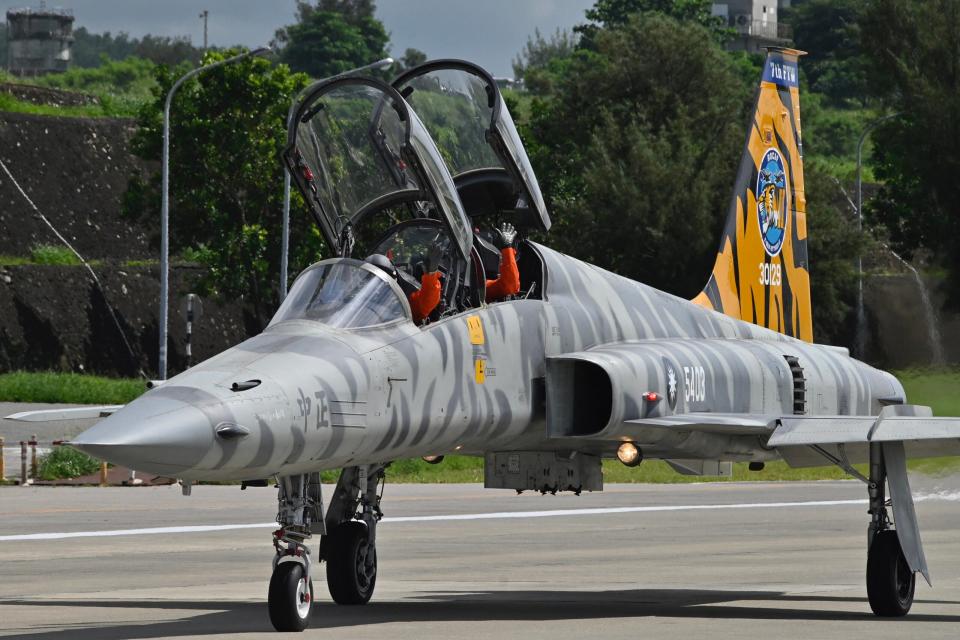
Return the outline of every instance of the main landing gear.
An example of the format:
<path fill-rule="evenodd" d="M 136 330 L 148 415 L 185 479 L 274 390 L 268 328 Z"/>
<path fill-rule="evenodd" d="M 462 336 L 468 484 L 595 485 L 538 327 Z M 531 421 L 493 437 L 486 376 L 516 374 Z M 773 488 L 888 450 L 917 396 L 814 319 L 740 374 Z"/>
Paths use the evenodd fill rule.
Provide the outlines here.
<path fill-rule="evenodd" d="M 366 465 L 342 469 L 328 512 L 324 515 L 319 473 L 279 478 L 278 511 L 277 520 L 281 528 L 274 533 L 274 545 L 276 549 L 268 595 L 270 620 L 277 631 L 302 631 L 309 626 L 310 614 L 314 598 L 312 563 L 307 541 L 315 530 L 322 533 L 318 558 L 327 562 L 327 586 L 334 601 L 343 605 L 365 604 L 369 601 L 375 588 L 377 572 L 376 525 L 382 517 L 379 489 L 386 465 Z"/>
<path fill-rule="evenodd" d="M 868 558 L 866 576 L 868 598 L 871 609 L 876 615 L 884 617 L 902 617 L 908 613 L 913 603 L 915 587 L 915 573 L 910 567 L 900 543 L 897 531 L 890 528 L 885 489 L 887 472 L 881 444 L 871 444 L 870 459 L 870 475 L 868 484 L 870 523 L 868 537 Z"/>
<path fill-rule="evenodd" d="M 868 555 L 866 581 L 869 604 L 874 614 L 884 617 L 902 617 L 908 613 L 913 603 L 917 571 L 929 581 L 929 575 L 923 551 L 907 475 L 905 454 L 903 442 L 869 443 L 869 477 L 865 477 L 849 463 L 843 445 L 838 446 L 836 455 L 819 446 L 813 446 L 826 459 L 867 484 L 871 519 L 868 531 Z M 896 527 L 893 528 L 887 507 L 892 507 Z M 889 486 L 890 500 L 885 496 Z"/>

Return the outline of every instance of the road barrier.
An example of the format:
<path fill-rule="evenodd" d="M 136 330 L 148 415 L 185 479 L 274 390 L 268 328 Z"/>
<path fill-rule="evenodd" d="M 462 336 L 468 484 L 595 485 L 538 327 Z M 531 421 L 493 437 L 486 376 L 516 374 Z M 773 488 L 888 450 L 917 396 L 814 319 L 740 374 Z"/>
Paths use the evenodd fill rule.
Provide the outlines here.
<path fill-rule="evenodd" d="M 31 446 L 31 477 L 36 478 L 38 471 L 37 448 L 38 434 L 33 434 L 31 439 L 29 443 Z"/>
<path fill-rule="evenodd" d="M 20 457 L 21 461 L 20 486 L 26 486 L 32 483 L 32 481 L 28 474 L 28 441 L 20 441 L 20 446 L 21 452 Z"/>
<path fill-rule="evenodd" d="M 0 436 L 0 482 L 3 482 L 5 479 L 5 463 L 3 454 L 5 441 L 4 437 Z"/>

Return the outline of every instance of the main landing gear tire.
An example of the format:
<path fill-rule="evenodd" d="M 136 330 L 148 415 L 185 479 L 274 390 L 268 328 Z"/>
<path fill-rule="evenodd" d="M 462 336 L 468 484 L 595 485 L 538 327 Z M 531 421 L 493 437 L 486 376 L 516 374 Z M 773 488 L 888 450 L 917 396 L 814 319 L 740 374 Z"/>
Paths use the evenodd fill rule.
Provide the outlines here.
<path fill-rule="evenodd" d="M 343 523 L 332 532 L 326 556 L 327 572 L 327 582 L 330 594 L 335 602 L 342 605 L 364 605 L 370 600 L 376 584 L 377 562 L 375 546 L 368 545 L 368 531 L 366 525 L 358 521 L 349 521 Z M 368 564 L 368 554 L 372 554 L 371 562 Z"/>
<path fill-rule="evenodd" d="M 277 564 L 270 581 L 268 596 L 268 604 L 270 620 L 277 631 L 284 632 L 301 632 L 309 626 L 313 597 L 313 582 L 306 578 L 304 566 L 298 562 L 288 561 Z"/>
<path fill-rule="evenodd" d="M 867 576 L 867 589 L 869 602 L 872 610 L 877 616 L 888 617 L 903 617 L 909 612 L 914 598 L 915 584 L 915 575 L 910 569 L 902 550 L 895 530 L 885 530 L 878 533 L 868 551 Z"/>

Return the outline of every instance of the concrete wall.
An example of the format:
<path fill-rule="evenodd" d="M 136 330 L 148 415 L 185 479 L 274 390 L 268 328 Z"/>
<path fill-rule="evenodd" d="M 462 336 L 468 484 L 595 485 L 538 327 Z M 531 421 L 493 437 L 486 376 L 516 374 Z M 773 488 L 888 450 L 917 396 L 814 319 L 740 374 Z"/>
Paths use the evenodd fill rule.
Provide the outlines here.
<path fill-rule="evenodd" d="M 151 377 L 157 375 L 159 274 L 156 267 L 125 268 L 114 265 L 100 265 L 95 267 L 105 287 L 106 297 L 95 287 L 87 271 L 79 266 L 32 266 L 0 267 L 0 372 L 20 369 L 35 370 L 83 371 L 110 375 L 135 376 L 141 368 Z M 238 303 L 219 304 L 211 300 L 203 300 L 203 315 L 194 325 L 193 343 L 194 363 L 208 358 L 246 338 L 248 332 L 242 305 Z M 179 268 L 171 273 L 169 364 L 172 373 L 185 369 L 185 321 L 179 314 L 182 299 L 191 289 L 191 282 L 200 274 L 197 269 Z M 133 350 L 132 358 L 109 313 L 107 301 L 114 310 Z"/>

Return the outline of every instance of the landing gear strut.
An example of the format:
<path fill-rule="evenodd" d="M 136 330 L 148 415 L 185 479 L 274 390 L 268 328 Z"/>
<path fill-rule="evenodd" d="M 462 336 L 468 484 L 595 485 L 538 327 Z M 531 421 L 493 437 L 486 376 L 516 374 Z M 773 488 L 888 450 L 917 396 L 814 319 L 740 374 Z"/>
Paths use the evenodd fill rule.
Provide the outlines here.
<path fill-rule="evenodd" d="M 377 573 L 376 527 L 383 515 L 380 508 L 381 496 L 378 489 L 384 476 L 385 464 L 346 468 L 342 471 L 325 521 L 327 534 L 321 538 L 320 557 L 327 562 L 327 582 L 330 593 L 335 602 L 342 605 L 353 605 L 366 604 L 370 599 L 375 588 Z"/>
<path fill-rule="evenodd" d="M 868 536 L 868 557 L 866 577 L 869 604 L 876 615 L 886 617 L 903 617 L 909 612 L 914 598 L 915 574 L 911 569 L 903 551 L 896 530 L 891 529 L 885 494 L 886 468 L 881 444 L 871 443 L 870 448 L 870 474 L 868 486 L 871 520 Z"/>
<path fill-rule="evenodd" d="M 377 577 L 376 525 L 382 517 L 379 488 L 385 474 L 386 464 L 346 467 L 341 473 L 328 512 L 324 515 L 319 473 L 278 478 L 278 522 L 281 528 L 274 532 L 275 557 L 268 595 L 270 620 L 277 631 L 302 631 L 308 627 L 314 597 L 313 564 L 307 542 L 315 531 L 322 533 L 318 559 L 327 561 L 327 583 L 331 595 L 337 604 L 352 605 L 368 603 L 373 593 Z"/>
<path fill-rule="evenodd" d="M 274 544 L 276 551 L 268 594 L 268 607 L 271 621 L 277 631 L 302 631 L 309 626 L 313 597 L 312 565 L 309 549 L 305 542 L 312 536 L 312 525 L 323 523 L 323 507 L 319 472 L 303 475 L 278 478 L 278 498 L 279 506 L 277 520 L 281 528 L 274 532 Z"/>

